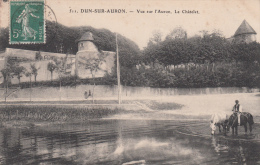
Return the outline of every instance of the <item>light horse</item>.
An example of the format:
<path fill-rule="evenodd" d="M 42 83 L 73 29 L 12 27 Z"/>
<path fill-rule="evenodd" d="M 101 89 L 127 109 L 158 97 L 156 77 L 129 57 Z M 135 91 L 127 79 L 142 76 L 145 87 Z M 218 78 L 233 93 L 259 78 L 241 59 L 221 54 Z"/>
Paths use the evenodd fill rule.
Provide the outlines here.
<path fill-rule="evenodd" d="M 220 133 L 221 131 L 221 126 L 223 127 L 224 135 L 226 135 L 226 132 L 229 131 L 228 122 L 228 115 L 224 113 L 216 113 L 212 115 L 211 118 L 210 122 L 211 134 L 214 135 L 216 130 L 216 126 L 218 126 L 219 130 Z"/>
<path fill-rule="evenodd" d="M 240 126 L 244 126 L 245 130 L 245 133 L 247 133 L 247 122 L 249 125 L 249 129 L 251 134 L 252 128 L 253 123 L 254 125 L 253 117 L 250 113 L 246 112 L 242 112 L 240 115 L 240 125 L 238 125 L 238 115 L 236 114 L 232 114 L 229 118 L 228 124 L 232 129 L 232 134 L 234 134 L 234 128 L 235 130 L 236 135 L 238 134 L 237 131 L 237 127 Z"/>

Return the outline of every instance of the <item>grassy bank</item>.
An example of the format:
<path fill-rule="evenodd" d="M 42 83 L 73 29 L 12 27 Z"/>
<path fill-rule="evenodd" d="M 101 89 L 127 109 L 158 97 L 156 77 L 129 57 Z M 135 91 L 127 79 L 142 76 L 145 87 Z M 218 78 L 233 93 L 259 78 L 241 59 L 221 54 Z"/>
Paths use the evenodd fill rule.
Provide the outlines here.
<path fill-rule="evenodd" d="M 38 104 L 36 105 L 43 104 L 49 104 L 47 105 L 53 104 L 118 104 L 118 101 L 116 100 L 94 100 L 94 103 L 93 102 L 91 98 L 87 100 L 69 100 L 53 101 L 12 101 L 4 102 L 0 102 L 0 106 L 2 103 L 3 105 L 6 104 Z M 122 102 L 123 105 L 126 102 Z"/>
<path fill-rule="evenodd" d="M 171 102 L 164 102 L 164 103 L 153 100 L 130 100 L 124 101 L 124 104 L 118 105 L 116 100 L 96 100 L 94 105 L 88 100 L 84 101 L 53 101 L 31 102 L 9 102 L 5 104 L 3 102 L 0 108 L 0 125 L 9 127 L 16 126 L 24 126 L 29 127 L 33 126 L 37 123 L 41 123 L 68 122 L 82 122 L 87 121 L 92 119 L 96 120 L 104 118 L 108 119 L 109 118 L 115 116 L 127 116 L 132 119 L 139 119 L 140 117 L 144 119 L 158 119 L 158 117 L 164 119 L 175 119 L 174 115 L 158 114 L 159 110 L 172 110 L 181 109 L 183 105 L 178 104 Z"/>
<path fill-rule="evenodd" d="M 35 105 L 26 106 L 20 105 L 8 105 L 10 106 L 5 106 L 1 107 L 0 114 L 0 120 L 3 121 L 10 121 L 14 120 L 19 121 L 29 121 L 36 122 L 49 121 L 53 122 L 60 121 L 84 121 L 86 120 L 100 118 L 105 117 L 116 114 L 123 113 L 123 111 L 118 109 L 99 108 L 77 107 L 73 108 L 73 106 L 65 107 L 67 106 L 59 106 L 51 105 L 53 106 Z"/>

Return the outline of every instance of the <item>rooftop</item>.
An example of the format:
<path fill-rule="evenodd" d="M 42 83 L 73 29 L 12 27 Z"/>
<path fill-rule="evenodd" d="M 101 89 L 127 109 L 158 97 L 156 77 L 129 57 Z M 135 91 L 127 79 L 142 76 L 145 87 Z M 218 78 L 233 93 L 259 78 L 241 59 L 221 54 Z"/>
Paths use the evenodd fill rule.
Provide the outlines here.
<path fill-rule="evenodd" d="M 235 37 L 242 34 L 257 34 L 254 29 L 250 26 L 246 20 L 244 20 L 238 28 L 235 33 L 234 36 Z"/>
<path fill-rule="evenodd" d="M 85 32 L 79 40 L 76 40 L 76 42 L 83 41 L 93 41 L 94 40 L 93 37 L 92 33 L 88 31 L 89 32 Z"/>

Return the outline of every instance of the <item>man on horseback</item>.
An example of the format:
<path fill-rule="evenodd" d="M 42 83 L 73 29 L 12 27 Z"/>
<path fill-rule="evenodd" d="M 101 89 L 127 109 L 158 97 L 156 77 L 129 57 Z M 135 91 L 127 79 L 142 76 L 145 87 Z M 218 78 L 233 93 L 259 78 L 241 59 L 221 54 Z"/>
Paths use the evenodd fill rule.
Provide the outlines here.
<path fill-rule="evenodd" d="M 237 115 L 238 119 L 238 125 L 240 125 L 240 116 L 242 112 L 242 106 L 240 105 L 238 100 L 235 100 L 235 104 L 232 110 L 234 115 Z"/>
<path fill-rule="evenodd" d="M 252 128 L 252 124 L 253 126 L 254 122 L 252 114 L 251 114 L 247 112 L 242 112 L 242 106 L 240 105 L 238 100 L 236 100 L 235 103 L 236 103 L 232 109 L 233 113 L 230 117 L 228 121 L 228 125 L 231 126 L 232 130 L 232 134 L 234 134 L 234 130 L 237 135 L 237 127 L 243 125 L 245 129 L 245 133 L 247 133 L 247 124 L 249 124 L 249 129 L 251 134 Z"/>

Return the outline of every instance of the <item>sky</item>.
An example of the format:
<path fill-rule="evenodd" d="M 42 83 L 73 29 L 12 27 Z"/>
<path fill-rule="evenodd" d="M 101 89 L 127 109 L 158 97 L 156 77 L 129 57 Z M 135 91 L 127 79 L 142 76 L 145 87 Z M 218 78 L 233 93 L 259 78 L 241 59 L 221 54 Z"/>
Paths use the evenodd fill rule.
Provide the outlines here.
<path fill-rule="evenodd" d="M 202 29 L 211 32 L 215 29 L 220 30 L 224 36 L 228 38 L 232 36 L 244 19 L 249 23 L 258 34 L 257 37 L 257 41 L 260 42 L 260 0 L 179 0 L 124 0 L 108 0 L 45 0 L 45 4 L 49 6 L 55 14 L 57 22 L 66 26 L 91 26 L 95 28 L 105 28 L 110 30 L 110 31 L 119 33 L 132 40 L 142 49 L 147 46 L 147 44 L 154 31 L 160 31 L 165 36 L 176 27 L 180 26 L 187 31 L 188 37 L 198 34 Z M 9 6 L 7 2 L 0 1 L 0 27 L 6 27 L 9 23 Z M 110 9 L 124 9 L 127 13 L 81 13 L 81 9 L 103 9 L 106 11 Z M 183 10 L 198 12 L 199 14 L 182 13 Z M 170 13 L 155 13 L 155 10 L 170 11 Z M 137 13 L 138 9 L 146 12 L 144 13 Z M 78 13 L 72 13 L 69 11 L 77 11 Z M 175 14 L 175 10 L 181 12 Z M 153 11 L 153 13 L 147 13 L 147 11 Z"/>

